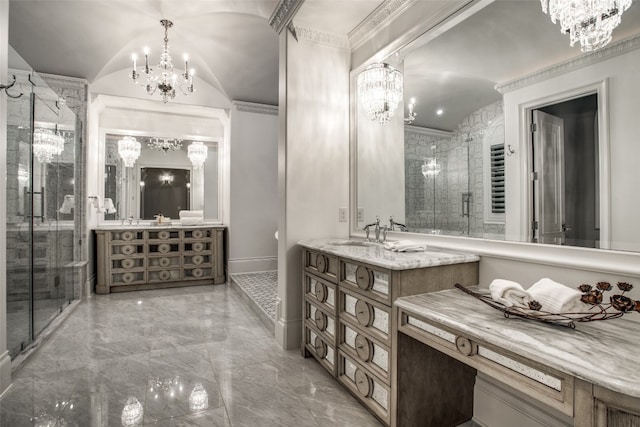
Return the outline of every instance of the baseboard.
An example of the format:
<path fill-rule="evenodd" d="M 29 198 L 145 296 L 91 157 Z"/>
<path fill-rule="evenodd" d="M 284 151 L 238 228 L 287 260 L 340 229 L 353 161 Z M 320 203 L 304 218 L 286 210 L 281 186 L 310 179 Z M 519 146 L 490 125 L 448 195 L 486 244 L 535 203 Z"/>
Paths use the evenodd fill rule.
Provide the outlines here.
<path fill-rule="evenodd" d="M 481 373 L 477 373 L 474 394 L 474 412 L 473 420 L 481 426 L 502 427 L 557 427 L 574 425 L 572 419 L 554 409 L 536 402 L 519 391 L 488 377 Z"/>
<path fill-rule="evenodd" d="M 11 374 L 12 370 L 11 359 L 7 350 L 0 357 L 0 397 L 2 397 L 3 393 L 8 389 L 11 384 Z"/>
<path fill-rule="evenodd" d="M 282 319 L 278 316 L 275 326 L 275 337 L 278 344 L 285 350 L 291 350 L 300 348 L 302 335 L 302 319 L 286 321 Z"/>
<path fill-rule="evenodd" d="M 271 271 L 277 270 L 277 263 L 278 259 L 276 255 L 275 257 L 265 257 L 243 258 L 228 259 L 228 270 L 229 274 Z"/>

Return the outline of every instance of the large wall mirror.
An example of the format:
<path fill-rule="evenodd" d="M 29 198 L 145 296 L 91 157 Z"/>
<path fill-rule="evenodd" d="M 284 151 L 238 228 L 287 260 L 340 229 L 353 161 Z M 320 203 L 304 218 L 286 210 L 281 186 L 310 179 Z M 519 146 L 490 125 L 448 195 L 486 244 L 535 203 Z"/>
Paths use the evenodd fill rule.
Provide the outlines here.
<path fill-rule="evenodd" d="M 582 53 L 579 46 L 570 47 L 569 38 L 542 12 L 539 1 L 474 1 L 446 22 L 417 38 L 383 61 L 404 73 L 404 99 L 387 125 L 370 120 L 357 96 L 356 80 L 367 64 L 353 70 L 355 113 L 354 145 L 357 228 L 361 228 L 377 217 L 387 226 L 390 218 L 407 226 L 409 232 L 620 250 L 640 251 L 640 228 L 635 224 L 640 202 L 635 187 L 640 180 L 638 169 L 640 124 L 631 112 L 640 96 L 640 5 L 634 4 L 625 12 L 609 46 L 591 53 Z M 408 109 L 409 100 L 414 97 L 416 117 L 411 120 Z"/>
<path fill-rule="evenodd" d="M 218 142 L 204 138 L 198 138 L 207 148 L 207 159 L 201 167 L 195 168 L 188 156 L 188 146 L 195 141 L 188 138 L 168 138 L 136 134 L 135 138 L 141 145 L 141 152 L 133 167 L 126 167 L 118 151 L 118 141 L 131 134 L 115 133 L 107 132 L 105 137 L 104 192 L 104 220 L 121 220 L 131 218 L 135 220 L 153 220 L 158 215 L 178 220 L 179 210 L 202 210 L 206 220 L 219 220 L 219 173 Z"/>

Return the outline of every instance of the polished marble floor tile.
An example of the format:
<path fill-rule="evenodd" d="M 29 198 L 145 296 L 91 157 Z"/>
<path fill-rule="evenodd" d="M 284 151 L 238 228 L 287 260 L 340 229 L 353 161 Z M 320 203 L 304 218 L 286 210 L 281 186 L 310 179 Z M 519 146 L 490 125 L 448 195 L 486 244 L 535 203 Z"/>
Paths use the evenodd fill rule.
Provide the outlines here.
<path fill-rule="evenodd" d="M 153 425 L 158 426 L 262 426 L 380 426 L 378 422 L 313 359 L 303 359 L 299 352 L 281 350 L 268 330 L 233 289 L 225 285 L 219 286 L 157 290 L 95 296 L 81 303 L 55 332 L 14 375 L 13 384 L 0 402 L 0 427 L 49 426 L 72 427 Z"/>

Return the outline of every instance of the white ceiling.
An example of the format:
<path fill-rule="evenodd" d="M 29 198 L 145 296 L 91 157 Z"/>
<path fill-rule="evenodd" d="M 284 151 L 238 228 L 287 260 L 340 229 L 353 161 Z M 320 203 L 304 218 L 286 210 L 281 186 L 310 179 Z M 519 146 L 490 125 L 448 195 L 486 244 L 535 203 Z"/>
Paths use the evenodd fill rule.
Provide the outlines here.
<path fill-rule="evenodd" d="M 416 44 L 400 54 L 404 59 L 405 103 L 412 97 L 416 98 L 416 109 L 418 116 L 412 125 L 452 131 L 462 119 L 483 106 L 500 99 L 501 95 L 493 89 L 495 85 L 515 79 L 562 61 L 582 55 L 579 46 L 569 47 L 569 36 L 560 33 L 559 25 L 552 23 L 548 15 L 541 12 L 540 0 L 497 0 L 438 37 L 422 45 Z M 614 32 L 614 42 L 640 33 L 640 6 L 638 0 L 622 16 L 622 23 Z M 445 112 L 441 117 L 434 113 L 441 107 Z"/>
<path fill-rule="evenodd" d="M 376 8 L 384 1 L 382 0 L 305 0 L 294 19 L 294 24 L 302 27 L 309 28 L 324 32 L 347 35 L 371 13 Z"/>

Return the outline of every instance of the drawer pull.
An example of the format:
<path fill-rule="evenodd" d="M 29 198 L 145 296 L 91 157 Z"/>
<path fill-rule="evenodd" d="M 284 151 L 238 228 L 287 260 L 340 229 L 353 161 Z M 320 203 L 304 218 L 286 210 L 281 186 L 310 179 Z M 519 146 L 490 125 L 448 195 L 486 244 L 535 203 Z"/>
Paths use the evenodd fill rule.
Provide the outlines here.
<path fill-rule="evenodd" d="M 201 230 L 194 230 L 192 233 L 192 237 L 196 239 L 199 239 L 203 237 L 203 231 Z"/>
<path fill-rule="evenodd" d="M 356 270 L 356 282 L 359 288 L 363 290 L 368 290 L 373 284 L 373 272 L 367 268 L 363 266 L 359 266 Z"/>
<path fill-rule="evenodd" d="M 204 273 L 203 269 L 199 268 L 196 268 L 192 270 L 192 276 L 198 278 L 202 277 Z"/>
<path fill-rule="evenodd" d="M 477 346 L 473 343 L 467 338 L 461 336 L 457 336 L 455 341 L 456 349 L 462 354 L 466 356 L 471 356 L 477 353 Z"/>
<path fill-rule="evenodd" d="M 203 263 L 204 259 L 205 258 L 201 255 L 196 255 L 192 257 L 192 263 L 195 265 L 199 265 Z"/>
<path fill-rule="evenodd" d="M 135 279 L 135 274 L 131 272 L 127 272 L 122 275 L 122 281 L 125 283 L 130 283 L 134 281 Z"/>
<path fill-rule="evenodd" d="M 316 258 L 316 264 L 317 270 L 321 273 L 326 273 L 328 264 L 327 259 L 324 255 L 318 254 Z"/>
<path fill-rule="evenodd" d="M 135 236 L 133 232 L 129 231 L 124 231 L 121 236 L 122 240 L 127 241 L 133 240 L 134 236 Z"/>
<path fill-rule="evenodd" d="M 167 253 L 171 250 L 171 246 L 169 244 L 165 243 L 158 245 L 158 252 L 163 253 Z"/>
<path fill-rule="evenodd" d="M 327 353 L 327 347 L 325 343 L 319 338 L 321 337 L 316 337 L 315 339 L 314 346 L 316 354 L 319 358 L 323 359 L 326 357 Z"/>
<path fill-rule="evenodd" d="M 121 264 L 122 268 L 126 269 L 130 269 L 134 267 L 135 263 L 135 262 L 133 259 L 129 258 L 123 260 L 122 259 Z"/>
<path fill-rule="evenodd" d="M 160 258 L 158 262 L 160 266 L 164 267 L 168 267 L 170 264 L 170 259 L 166 257 L 162 257 L 164 258 Z"/>
<path fill-rule="evenodd" d="M 355 339 L 356 352 L 358 356 L 361 360 L 365 362 L 369 362 L 373 353 L 373 348 L 372 344 L 365 336 L 358 334 Z"/>
<path fill-rule="evenodd" d="M 158 232 L 158 238 L 164 240 L 168 239 L 170 236 L 170 232 L 168 231 L 162 231 Z"/>
<path fill-rule="evenodd" d="M 133 245 L 126 245 L 121 248 L 121 250 L 122 254 L 126 255 L 130 255 L 134 253 L 136 250 L 135 246 Z"/>
<path fill-rule="evenodd" d="M 195 242 L 194 244 L 193 242 L 192 249 L 193 251 L 198 252 L 202 251 L 204 248 L 204 244 L 201 242 Z"/>
<path fill-rule="evenodd" d="M 159 278 L 164 281 L 166 281 L 170 279 L 171 275 L 169 271 L 164 270 L 159 272 Z"/>
<path fill-rule="evenodd" d="M 325 285 L 319 282 L 315 282 L 315 295 L 317 300 L 321 302 L 325 302 L 327 298 L 327 294 Z"/>
<path fill-rule="evenodd" d="M 364 372 L 361 369 L 357 368 L 354 376 L 356 384 L 356 387 L 359 393 L 364 397 L 369 397 L 371 393 L 373 386 L 371 378 Z"/>
<path fill-rule="evenodd" d="M 356 318 L 359 324 L 366 327 L 370 326 L 374 320 L 374 316 L 373 307 L 369 305 L 369 304 L 362 300 L 358 300 L 355 307 L 356 311 Z"/>
<path fill-rule="evenodd" d="M 326 329 L 327 325 L 327 320 L 325 315 L 320 310 L 316 310 L 315 313 L 314 318 L 316 326 L 320 331 L 324 331 Z"/>

